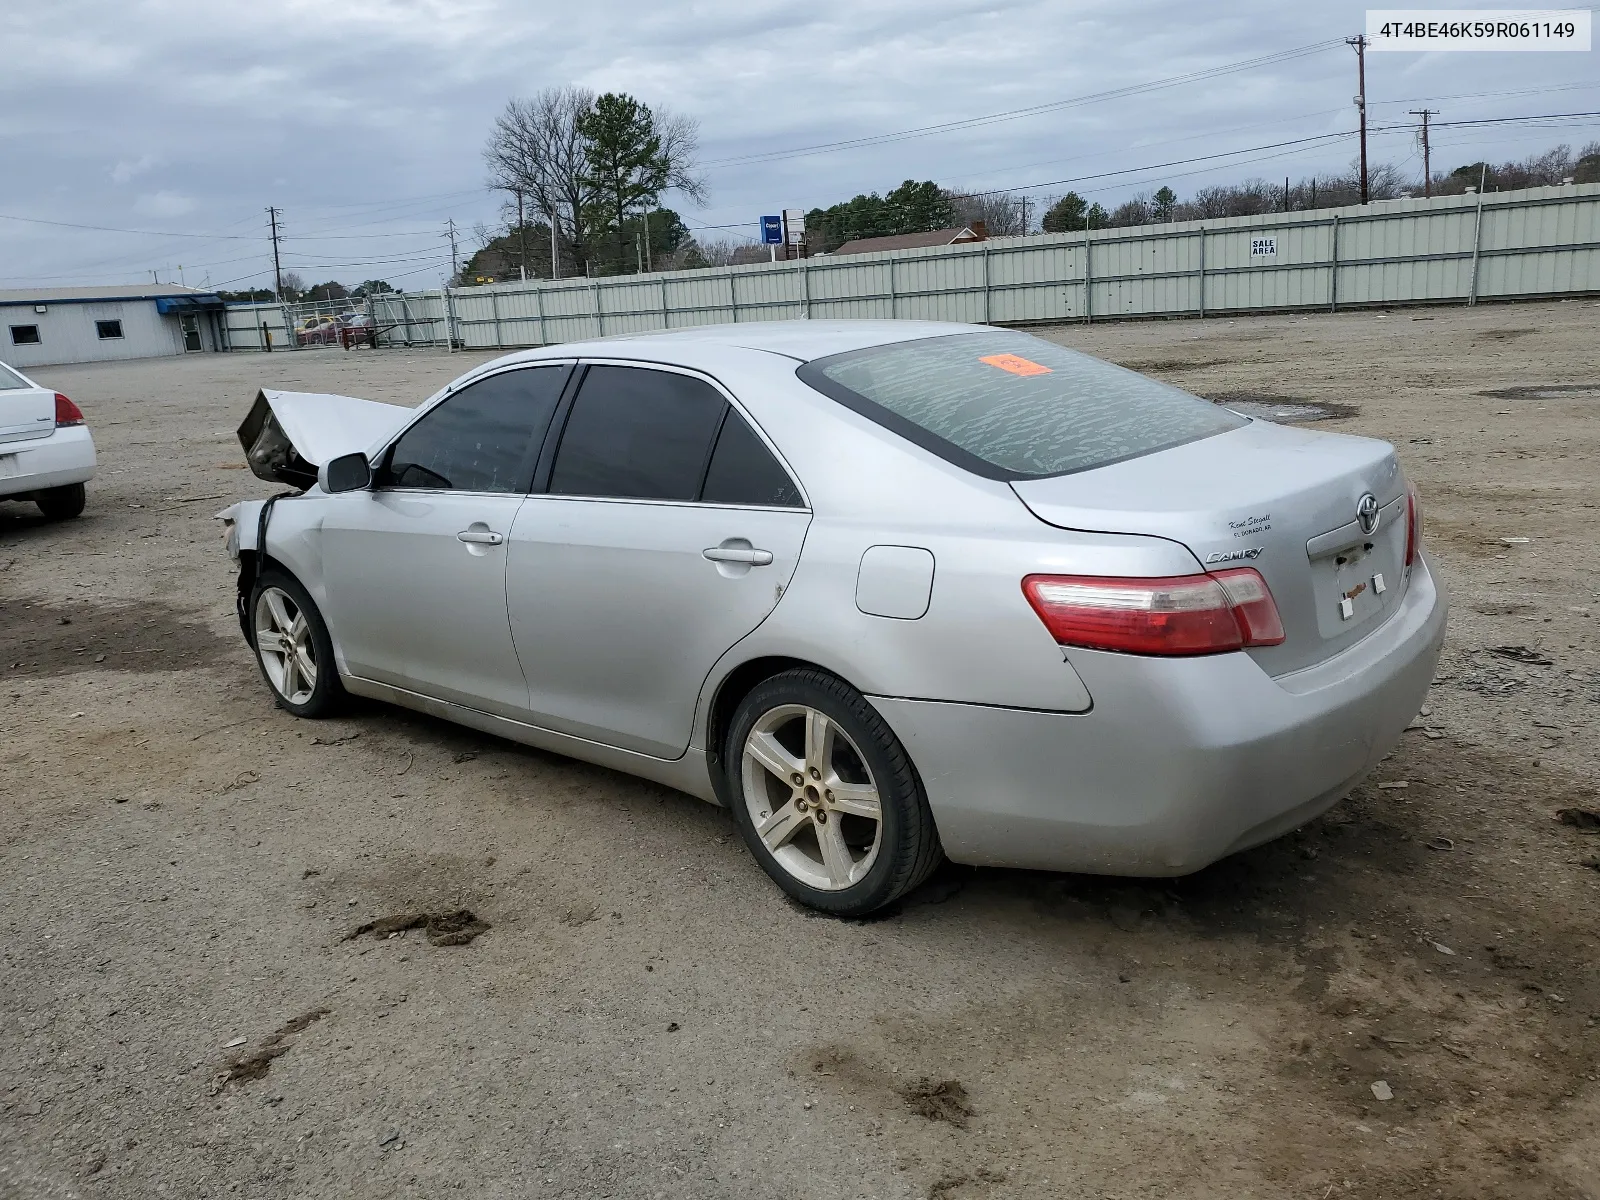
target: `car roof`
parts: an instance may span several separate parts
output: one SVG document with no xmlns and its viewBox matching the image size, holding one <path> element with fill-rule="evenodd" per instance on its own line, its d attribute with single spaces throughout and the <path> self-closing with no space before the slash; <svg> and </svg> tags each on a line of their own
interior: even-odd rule
<svg viewBox="0 0 1600 1200">
<path fill-rule="evenodd" d="M 801 362 L 878 345 L 953 334 L 979 332 L 987 327 L 959 323 L 903 320 L 784 320 L 698 326 L 681 329 L 628 334 L 554 345 L 511 357 L 518 359 L 539 357 L 604 356 L 672 359 L 678 353 L 718 347 L 754 350 L 780 355 Z"/>
</svg>

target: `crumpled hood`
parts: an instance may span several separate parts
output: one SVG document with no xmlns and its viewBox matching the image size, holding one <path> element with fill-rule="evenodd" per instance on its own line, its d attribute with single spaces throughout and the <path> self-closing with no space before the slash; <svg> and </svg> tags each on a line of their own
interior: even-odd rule
<svg viewBox="0 0 1600 1200">
<path fill-rule="evenodd" d="M 339 395 L 261 389 L 237 433 L 252 472 L 261 479 L 304 489 L 316 483 L 318 466 L 342 454 L 372 451 L 396 432 L 412 411 L 407 407 Z"/>
</svg>

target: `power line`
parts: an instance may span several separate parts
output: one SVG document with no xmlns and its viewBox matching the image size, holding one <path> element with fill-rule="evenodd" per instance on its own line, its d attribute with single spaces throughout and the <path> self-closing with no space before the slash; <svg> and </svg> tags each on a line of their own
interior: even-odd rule
<svg viewBox="0 0 1600 1200">
<path fill-rule="evenodd" d="M 188 238 L 207 240 L 236 240 L 259 241 L 264 239 L 259 235 L 201 234 L 182 232 L 141 230 L 65 222 L 0 213 L 0 219 L 59 227 L 87 230 L 151 236 Z"/>
<path fill-rule="evenodd" d="M 1568 113 L 1538 114 L 1504 117 L 1465 119 L 1448 122 L 1434 122 L 1432 128 L 1498 125 L 1496 124 L 1595 118 L 1600 116 L 1600 110 Z M 1410 128 L 1407 126 L 1393 126 L 1392 128 Z"/>
<path fill-rule="evenodd" d="M 308 253 L 291 248 L 286 250 L 286 254 L 295 258 L 297 262 L 313 265 L 346 265 L 368 263 L 380 263 L 388 261 L 414 261 L 416 256 L 437 250 L 434 242 L 425 245 L 394 249 L 387 253 L 371 254 L 355 259 L 340 259 L 333 256 Z"/>
<path fill-rule="evenodd" d="M 1213 78 L 1318 53 L 1337 45 L 1341 39 L 1328 39 L 1308 45 L 1185 74 L 1028 107 L 905 130 L 789 149 L 761 152 L 709 161 L 701 165 L 706 168 L 755 163 L 864 147 L 976 127 L 1140 94 Z"/>
<path fill-rule="evenodd" d="M 962 195 L 976 197 L 1072 185 L 1202 163 L 1214 163 L 1224 159 L 1238 159 L 1227 166 L 1241 166 L 1287 156 L 1302 147 L 1357 137 L 1359 130 L 1345 130 L 1198 156 L 1055 180 L 978 190 L 963 191 Z M 1431 122 L 1429 130 L 1515 123 L 1531 123 L 1561 119 L 1600 118 L 1600 111 L 1556 114 L 1528 114 L 1508 117 L 1465 119 L 1448 122 Z M 686 223 L 690 229 L 709 231 L 749 229 L 758 223 L 746 221 L 722 225 L 695 225 Z M 1369 134 L 1376 136 L 1415 130 L 1414 124 L 1370 125 Z M 1166 176 L 1176 178 L 1202 173 L 1208 168 Z M 1121 185 L 1113 183 L 1101 188 L 1086 189 L 1098 191 Z M 1243 154 L 1256 157 L 1240 159 Z"/>
<path fill-rule="evenodd" d="M 420 195 L 376 202 L 371 200 L 341 204 L 309 205 L 310 210 L 314 212 L 329 209 L 362 208 L 395 206 L 410 203 L 480 194 L 485 188 Z"/>
<path fill-rule="evenodd" d="M 316 234 L 285 236 L 283 241 L 310 241 L 347 240 L 413 236 L 426 237 L 435 236 L 435 230 L 396 230 L 377 233 L 355 234 Z"/>
<path fill-rule="evenodd" d="M 1167 168 L 1217 160 L 1260 151 L 1302 146 L 1352 137 L 1357 131 L 1345 130 L 1212 154 L 1044 182 L 963 193 L 968 196 L 985 196 L 1010 191 L 1025 191 L 1045 187 L 1060 186 Z"/>
<path fill-rule="evenodd" d="M 1284 156 L 1299 147 L 1351 138 L 1358 135 L 1359 130 L 1345 130 L 1223 152 L 1056 180 L 962 193 L 968 196 L 982 196 L 1014 191 L 1027 191 L 1045 187 L 1062 186 L 1207 162 L 1266 151 L 1283 151 L 1228 165 L 1243 165 L 1250 161 L 1263 161 Z M 1532 114 L 1510 117 L 1469 119 L 1447 122 L 1433 122 L 1431 128 L 1455 127 L 1545 121 L 1557 118 L 1600 118 L 1600 111 L 1559 114 Z M 1384 133 L 1413 130 L 1414 126 L 1406 124 L 1371 127 L 1370 133 Z"/>
<path fill-rule="evenodd" d="M 1457 100 L 1474 101 L 1493 98 L 1542 94 L 1553 92 L 1580 90 L 1594 90 L 1600 87 L 1600 83 L 1564 83 L 1538 87 L 1487 92 L 1478 92 L 1439 96 L 1430 96 L 1371 101 L 1373 105 L 1392 106 L 1404 103 L 1434 103 Z"/>
</svg>

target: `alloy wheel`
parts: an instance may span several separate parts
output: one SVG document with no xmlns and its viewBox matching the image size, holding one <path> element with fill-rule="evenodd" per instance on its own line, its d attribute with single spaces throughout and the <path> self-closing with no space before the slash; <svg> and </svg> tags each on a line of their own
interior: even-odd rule
<svg viewBox="0 0 1600 1200">
<path fill-rule="evenodd" d="M 876 862 L 883 838 L 883 814 L 878 790 L 861 751 L 839 725 L 819 709 L 791 703 L 770 709 L 755 723 L 745 741 L 741 765 L 742 791 L 755 831 L 778 864 L 793 877 L 817 890 L 840 891 L 861 881 Z"/>
<path fill-rule="evenodd" d="M 309 624 L 293 597 L 278 587 L 268 586 L 261 591 L 255 604 L 254 627 L 257 653 L 269 680 L 281 696 L 291 704 L 301 705 L 310 701 L 316 688 L 318 673 L 315 648 Z"/>
</svg>

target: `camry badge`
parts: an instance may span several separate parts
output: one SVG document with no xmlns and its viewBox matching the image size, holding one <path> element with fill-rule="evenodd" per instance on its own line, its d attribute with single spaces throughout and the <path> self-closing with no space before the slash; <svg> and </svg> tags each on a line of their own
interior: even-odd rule
<svg viewBox="0 0 1600 1200">
<path fill-rule="evenodd" d="M 1250 547 L 1233 550 L 1211 553 L 1205 560 L 1205 565 L 1211 565 L 1236 561 L 1248 561 L 1255 560 L 1263 553 L 1264 547 Z"/>
<path fill-rule="evenodd" d="M 1375 496 L 1370 492 L 1363 495 L 1359 500 L 1356 506 L 1356 518 L 1362 533 L 1369 536 L 1376 531 L 1380 518 L 1380 506 Z"/>
</svg>

